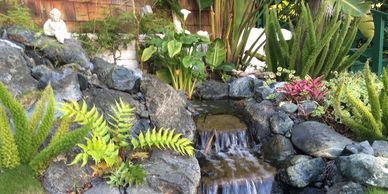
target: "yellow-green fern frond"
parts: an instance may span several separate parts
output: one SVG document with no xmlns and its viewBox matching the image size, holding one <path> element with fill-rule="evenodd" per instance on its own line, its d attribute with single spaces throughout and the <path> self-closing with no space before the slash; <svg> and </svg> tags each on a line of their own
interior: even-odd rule
<svg viewBox="0 0 388 194">
<path fill-rule="evenodd" d="M 70 123 L 70 119 L 68 118 L 63 118 L 60 125 L 57 129 L 55 134 L 54 135 L 51 140 L 51 143 L 57 142 L 58 141 L 65 136 L 68 132 L 69 127 Z"/>
<path fill-rule="evenodd" d="M 388 137 L 388 68 L 385 68 L 382 75 L 382 79 L 384 87 L 382 91 L 381 92 L 382 99 L 381 102 L 382 113 L 383 131 L 384 135 Z"/>
<path fill-rule="evenodd" d="M 162 128 L 157 132 L 155 128 L 151 131 L 149 128 L 145 134 L 145 136 L 141 131 L 137 139 L 133 137 L 131 141 L 132 145 L 133 145 L 133 149 L 142 148 L 140 149 L 155 147 L 159 149 L 165 149 L 167 148 L 175 151 L 183 155 L 195 156 L 194 155 L 194 149 L 192 146 L 192 142 L 188 139 L 184 137 L 180 137 L 183 135 L 180 133 L 174 133 L 175 129 L 174 129 L 170 131 L 170 129 L 164 129 Z"/>
<path fill-rule="evenodd" d="M 0 81 L 0 101 L 8 110 L 11 116 L 14 128 L 15 128 L 15 141 L 18 148 L 20 158 L 22 163 L 27 163 L 31 156 L 31 147 L 32 134 L 28 127 L 28 123 L 27 119 L 26 114 L 22 105 L 15 100 L 10 94 L 4 85 Z"/>
<path fill-rule="evenodd" d="M 113 115 L 109 115 L 110 119 L 113 121 L 108 123 L 113 127 L 111 131 L 113 136 L 112 139 L 115 144 L 120 147 L 125 147 L 129 146 L 129 142 L 128 144 L 127 139 L 129 137 L 128 132 L 131 128 L 133 126 L 132 121 L 133 123 L 134 108 L 133 108 L 128 104 L 123 102 L 121 98 L 120 99 L 118 103 L 116 100 L 116 105 L 114 108 L 112 105 Z"/>
<path fill-rule="evenodd" d="M 85 101 L 82 102 L 82 106 L 81 106 L 75 101 L 70 101 L 72 102 L 63 103 L 61 108 L 60 109 L 63 114 L 63 117 L 72 118 L 74 118 L 74 122 L 78 123 L 81 125 L 85 125 L 89 123 L 92 123 L 93 133 L 95 133 L 102 137 L 107 143 L 110 139 L 109 128 L 106 123 L 104 116 L 99 113 L 95 106 L 93 106 L 89 111 L 87 105 Z"/>
<path fill-rule="evenodd" d="M 44 102 L 42 107 L 37 107 L 43 110 L 38 110 L 38 112 L 45 110 L 44 117 L 42 114 L 38 119 L 41 121 L 37 129 L 33 128 L 31 129 L 33 130 L 32 135 L 33 133 L 32 140 L 32 154 L 35 154 L 40 146 L 47 137 L 49 132 L 53 125 L 54 116 L 55 110 L 55 101 L 53 91 L 50 85 L 46 87 L 46 88 L 41 99 Z M 36 122 L 35 120 L 33 123 Z M 47 101 L 47 106 L 46 104 Z M 37 118 L 32 118 L 35 119 Z"/>
<path fill-rule="evenodd" d="M 19 165 L 20 163 L 19 153 L 18 151 L 17 146 L 14 140 L 8 120 L 8 118 L 4 110 L 0 104 L 0 168 L 13 168 Z"/>
<path fill-rule="evenodd" d="M 380 103 L 379 99 L 379 95 L 372 77 L 369 65 L 369 60 L 367 60 L 367 62 L 365 64 L 365 74 L 364 72 L 366 87 L 368 92 L 369 102 L 371 106 L 371 111 L 376 121 L 380 121 L 381 120 Z"/>
</svg>

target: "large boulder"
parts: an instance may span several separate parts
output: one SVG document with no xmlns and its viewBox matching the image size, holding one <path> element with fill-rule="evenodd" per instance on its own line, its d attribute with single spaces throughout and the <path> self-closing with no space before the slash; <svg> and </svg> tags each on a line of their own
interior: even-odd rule
<svg viewBox="0 0 388 194">
<path fill-rule="evenodd" d="M 95 57 L 91 62 L 93 63 L 94 67 L 92 73 L 95 73 L 102 82 L 106 82 L 107 77 L 109 73 L 110 73 L 114 66 L 114 64 L 108 62 L 101 58 L 97 57 Z"/>
<path fill-rule="evenodd" d="M 22 96 L 37 89 L 37 81 L 31 76 L 29 67 L 28 66 L 28 62 L 25 58 L 24 54 L 21 50 L 6 44 L 0 44 L 0 81 L 6 86 L 10 93 L 14 96 Z"/>
<path fill-rule="evenodd" d="M 297 125 L 293 127 L 292 132 L 292 143 L 299 149 L 305 153 L 317 157 L 334 158 L 340 155 L 346 145 L 351 144 L 353 141 L 347 138 L 336 132 L 330 127 L 324 124 L 318 122 L 312 121 L 308 121 Z"/>
<path fill-rule="evenodd" d="M 290 118 L 285 112 L 278 112 L 276 113 L 270 117 L 270 125 L 271 131 L 272 133 L 285 135 L 293 127 L 294 123 Z"/>
<path fill-rule="evenodd" d="M 146 99 L 146 106 L 149 112 L 150 119 L 153 125 L 158 128 L 175 128 L 177 132 L 182 133 L 187 139 L 194 140 L 194 133 L 196 128 L 190 112 L 186 108 L 186 103 L 185 99 L 178 94 L 172 87 L 164 83 L 160 80 L 154 76 L 150 75 L 146 75 L 141 83 L 141 90 L 144 94 Z"/>
<path fill-rule="evenodd" d="M 12 26 L 8 28 L 7 29 L 7 38 L 11 40 L 22 44 L 26 46 L 33 46 L 35 41 L 36 41 L 36 35 L 35 33 L 20 26 Z"/>
<path fill-rule="evenodd" d="M 224 99 L 228 98 L 229 90 L 228 92 L 229 87 L 227 83 L 214 81 L 215 80 L 212 80 L 205 82 L 198 85 L 196 89 L 196 96 L 202 99 L 207 100 L 215 100 Z"/>
<path fill-rule="evenodd" d="M 35 41 L 34 46 L 41 51 L 41 55 L 51 60 L 52 63 L 56 66 L 61 66 L 67 64 L 75 63 L 80 65 L 84 70 L 92 70 L 94 65 L 90 62 L 86 53 L 78 41 L 74 39 L 66 39 L 64 44 L 59 43 L 55 38 L 45 36 L 41 36 Z"/>
<path fill-rule="evenodd" d="M 281 135 L 275 135 L 275 136 L 271 138 L 268 142 L 263 145 L 263 151 L 264 157 L 267 161 L 268 160 L 277 164 L 280 164 L 286 161 L 289 161 L 291 157 L 295 155 L 296 152 L 290 140 L 287 138 Z"/>
<path fill-rule="evenodd" d="M 43 186 L 45 190 L 49 193 L 61 194 L 65 194 L 70 192 L 74 190 L 74 188 L 82 188 L 88 183 L 92 180 L 91 172 L 86 168 L 81 168 L 80 165 L 73 165 L 69 166 L 68 164 L 70 163 L 74 156 L 70 156 L 62 159 L 58 160 L 52 162 L 44 173 L 43 178 Z"/>
<path fill-rule="evenodd" d="M 379 156 L 388 158 L 388 142 L 386 141 L 381 140 L 377 140 L 373 142 L 372 147 L 374 151 L 375 156 Z"/>
<path fill-rule="evenodd" d="M 348 156 L 341 156 L 336 159 L 336 164 L 341 173 L 346 177 L 354 181 L 362 184 L 366 184 L 372 186 L 379 187 L 388 188 L 388 158 L 380 157 L 376 157 L 371 155 L 363 154 L 355 154 Z"/>
<path fill-rule="evenodd" d="M 248 99 L 244 101 L 245 106 L 244 113 L 246 114 L 243 118 L 246 123 L 248 124 L 249 128 L 254 135 L 255 141 L 265 141 L 266 138 L 271 134 L 270 125 L 270 119 L 272 115 L 276 113 L 276 112 L 273 105 L 271 101 L 265 100 L 259 103 L 252 99 Z"/>
<path fill-rule="evenodd" d="M 122 66 L 114 66 L 108 74 L 107 74 L 105 82 L 109 88 L 117 90 L 131 93 L 135 93 L 139 91 L 141 75 L 139 75 L 133 70 L 126 68 Z"/>
<path fill-rule="evenodd" d="M 320 177 L 324 172 L 325 168 L 325 163 L 323 159 L 321 158 L 313 158 L 315 159 L 307 160 L 303 160 L 296 164 L 289 167 L 282 173 L 281 177 L 282 181 L 294 187 L 302 188 L 314 181 L 318 181 Z"/>
<path fill-rule="evenodd" d="M 362 185 L 361 185 L 357 183 L 353 182 L 349 181 L 351 182 L 341 182 L 336 184 L 328 189 L 327 194 L 363 194 L 365 193 Z"/>
<path fill-rule="evenodd" d="M 255 82 L 254 81 L 255 79 L 251 77 L 243 77 L 233 80 L 229 85 L 229 96 L 232 98 L 237 98 L 237 99 L 253 97 L 253 91 Z"/>
</svg>

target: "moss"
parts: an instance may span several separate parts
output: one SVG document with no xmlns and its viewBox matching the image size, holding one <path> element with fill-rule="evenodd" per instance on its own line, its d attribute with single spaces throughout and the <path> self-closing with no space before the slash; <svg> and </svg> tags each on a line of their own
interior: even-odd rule
<svg viewBox="0 0 388 194">
<path fill-rule="evenodd" d="M 379 188 L 371 187 L 367 188 L 367 189 L 365 193 L 368 194 L 388 194 L 388 190 Z"/>
<path fill-rule="evenodd" d="M 0 190 L 2 193 L 13 194 L 28 194 L 32 193 L 37 194 L 41 194 L 45 193 L 40 182 L 34 177 L 34 173 L 31 168 L 30 169 L 27 165 L 23 165 L 18 167 L 14 169 L 1 171 L 0 174 Z"/>
</svg>

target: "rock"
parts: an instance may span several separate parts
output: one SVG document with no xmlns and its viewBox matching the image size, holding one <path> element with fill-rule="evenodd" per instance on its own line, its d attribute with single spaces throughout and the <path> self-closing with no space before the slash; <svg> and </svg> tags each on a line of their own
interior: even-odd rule
<svg viewBox="0 0 388 194">
<path fill-rule="evenodd" d="M 353 141 L 347 138 L 336 132 L 330 127 L 324 124 L 318 122 L 312 121 L 308 121 L 297 125 L 293 127 L 292 131 L 292 135 L 291 139 L 293 144 L 299 149 L 305 153 L 312 156 L 330 158 L 334 158 L 340 155 L 345 146 L 352 143 Z"/>
<path fill-rule="evenodd" d="M 274 89 L 273 89 L 268 86 L 261 86 L 259 87 L 255 87 L 254 90 L 254 98 L 258 101 L 260 101 L 268 99 L 275 93 Z"/>
<path fill-rule="evenodd" d="M 318 177 L 324 172 L 325 168 L 325 163 L 322 158 L 315 158 L 310 160 L 304 161 L 302 161 L 294 165 L 287 168 L 284 175 L 280 177 L 284 182 L 292 186 L 300 188 L 307 186 L 308 184 L 312 182 L 317 181 Z"/>
<path fill-rule="evenodd" d="M 379 187 L 388 188 L 388 158 L 376 157 L 371 155 L 363 154 L 356 154 L 348 156 L 341 156 L 336 159 L 336 164 L 341 173 L 346 177 L 354 181 L 362 184 L 366 184 L 372 186 Z"/>
<path fill-rule="evenodd" d="M 298 107 L 297 105 L 291 102 L 280 102 L 279 106 L 280 110 L 282 110 L 288 113 L 293 113 L 297 111 Z"/>
<path fill-rule="evenodd" d="M 249 98 L 253 96 L 254 80 L 254 78 L 248 77 L 243 77 L 233 80 L 229 85 L 229 97 L 238 99 L 245 98 Z"/>
<path fill-rule="evenodd" d="M 83 188 L 86 183 L 90 182 L 92 178 L 91 173 L 86 171 L 87 168 L 81 168 L 80 165 L 68 165 L 71 161 L 71 159 L 67 159 L 66 164 L 64 160 L 56 161 L 52 162 L 44 173 L 43 178 L 43 186 L 45 190 L 49 193 L 64 194 L 74 191 L 74 188 Z M 71 158 L 73 157 L 68 157 Z"/>
<path fill-rule="evenodd" d="M 345 156 L 355 154 L 362 153 L 367 154 L 374 155 L 374 151 L 372 147 L 370 145 L 368 141 L 362 141 L 364 142 L 357 143 L 355 142 L 351 144 L 347 145 L 341 154 L 341 155 Z"/>
<path fill-rule="evenodd" d="M 107 76 L 111 71 L 114 66 L 115 65 L 108 62 L 103 59 L 96 57 L 92 60 L 93 65 L 94 63 L 94 68 L 92 72 L 93 73 L 95 73 L 101 81 L 106 82 Z"/>
<path fill-rule="evenodd" d="M 290 164 L 293 165 L 294 165 L 301 162 L 310 160 L 311 158 L 312 160 L 312 157 L 307 155 L 296 155 L 291 159 Z"/>
<path fill-rule="evenodd" d="M 20 50 L 10 46 L 4 45 L 0 45 L 0 80 L 5 86 L 13 97 L 14 96 L 20 97 L 32 91 L 36 90 L 36 85 L 38 82 L 31 76 L 30 71 L 28 67 L 28 63 L 25 58 L 25 56 Z"/>
<path fill-rule="evenodd" d="M 227 83 L 214 81 L 215 80 L 211 80 L 204 83 L 199 84 L 196 89 L 196 96 L 200 98 L 200 99 L 209 100 L 215 100 L 224 99 L 228 98 L 229 93 L 229 87 Z"/>
<path fill-rule="evenodd" d="M 87 77 L 83 74 L 81 73 L 77 73 L 79 85 L 80 85 L 80 90 L 82 91 L 86 90 L 89 86 L 89 82 Z"/>
<path fill-rule="evenodd" d="M 364 190 L 362 186 L 363 185 L 361 185 L 357 183 L 353 182 L 349 181 L 351 182 L 343 182 L 337 183 L 333 186 L 328 189 L 327 194 L 364 194 Z"/>
<path fill-rule="evenodd" d="M 73 100 L 79 101 L 82 97 L 82 92 L 81 92 L 79 83 L 78 78 L 78 74 L 71 69 L 67 68 L 66 68 L 61 72 L 52 72 L 40 78 L 38 85 L 39 88 L 42 89 L 44 88 L 50 83 L 54 91 L 54 94 L 57 101 L 61 101 L 64 100 L 68 101 Z"/>
<path fill-rule="evenodd" d="M 146 99 L 146 106 L 148 111 L 150 115 L 150 119 L 153 125 L 158 128 L 175 128 L 177 133 L 182 133 L 187 139 L 194 140 L 195 124 L 190 113 L 186 108 L 186 103 L 184 99 L 170 86 L 164 83 L 160 80 L 154 76 L 150 75 L 146 75 L 141 83 L 141 89 Z"/>
<path fill-rule="evenodd" d="M 372 145 L 374 152 L 375 156 L 379 156 L 388 158 L 388 142 L 386 141 L 381 140 L 378 140 L 374 141 Z"/>
<path fill-rule="evenodd" d="M 196 158 L 192 158 L 179 156 L 175 156 L 165 151 L 156 151 L 152 153 L 151 160 L 146 162 L 143 166 L 147 172 L 147 178 L 146 176 L 145 184 L 137 188 L 132 187 L 127 189 L 127 192 L 133 194 L 141 194 L 148 193 L 152 194 L 173 193 L 196 194 L 199 184 L 201 175 L 200 174 L 200 167 Z"/>
<path fill-rule="evenodd" d="M 44 65 L 40 65 L 33 67 L 31 70 L 31 74 L 35 79 L 39 80 L 43 77 L 45 76 L 49 76 L 53 71 L 46 66 Z"/>
<path fill-rule="evenodd" d="M 305 101 L 301 104 L 301 108 L 304 114 L 309 114 L 313 112 L 313 111 L 317 109 L 318 105 L 315 101 Z"/>
<path fill-rule="evenodd" d="M 36 40 L 36 34 L 31 31 L 19 26 L 12 26 L 7 29 L 7 33 L 8 39 L 22 44 L 26 46 L 33 46 L 33 45 Z"/>
<path fill-rule="evenodd" d="M 293 155 L 295 155 L 296 151 L 295 151 L 291 142 L 291 141 L 283 136 L 279 135 L 275 135 L 275 136 L 271 138 L 268 142 L 263 145 L 263 151 L 264 157 L 267 161 L 268 160 L 277 164 L 281 164 L 285 162 L 285 161 L 289 161 Z"/>
<path fill-rule="evenodd" d="M 84 50 L 78 41 L 74 39 L 66 39 L 64 44 L 59 43 L 56 39 L 44 36 L 39 37 L 34 44 L 37 49 L 41 50 L 41 54 L 52 61 L 55 66 L 61 66 L 67 64 L 75 63 L 80 65 L 85 70 L 92 70 L 94 65 L 90 62 L 88 57 Z"/>
<path fill-rule="evenodd" d="M 304 188 L 290 188 L 290 191 L 289 192 L 293 194 L 325 194 L 325 192 L 321 189 L 313 187 L 306 187 Z"/>
<path fill-rule="evenodd" d="M 19 45 L 11 41 L 5 39 L 1 39 L 0 37 L 0 46 L 3 46 L 12 47 L 22 52 L 26 51 L 24 50 L 26 49 L 22 46 L 24 45 Z"/>
<path fill-rule="evenodd" d="M 111 187 L 107 184 L 105 180 L 102 180 L 95 185 L 84 193 L 85 194 L 121 194 L 119 188 L 115 187 Z"/>
<path fill-rule="evenodd" d="M 105 82 L 109 88 L 121 91 L 132 93 L 136 93 L 139 91 L 140 83 L 140 77 L 136 75 L 134 71 L 129 69 L 122 66 L 114 66 L 108 74 L 106 78 L 106 82 Z"/>
<path fill-rule="evenodd" d="M 276 134 L 280 134 L 284 135 L 293 127 L 294 123 L 285 112 L 279 112 L 274 114 L 270 117 L 270 124 L 271 132 Z"/>
<path fill-rule="evenodd" d="M 273 105 L 270 101 L 266 100 L 263 101 L 259 103 L 252 99 L 249 99 L 244 102 L 245 104 L 245 108 L 246 116 L 243 117 L 244 121 L 248 124 L 249 128 L 253 134 L 254 136 L 254 140 L 258 142 L 260 142 L 265 141 L 265 140 L 270 134 L 270 124 L 269 120 L 270 118 L 275 112 Z"/>
<path fill-rule="evenodd" d="M 275 90 L 277 90 L 277 89 L 282 87 L 286 84 L 288 83 L 286 82 L 274 82 L 270 84 L 269 83 L 269 87 Z"/>
</svg>

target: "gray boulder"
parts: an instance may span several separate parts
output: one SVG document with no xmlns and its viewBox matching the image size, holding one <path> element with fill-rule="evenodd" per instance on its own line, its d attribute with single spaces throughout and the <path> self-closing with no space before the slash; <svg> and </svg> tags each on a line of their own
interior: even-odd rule
<svg viewBox="0 0 388 194">
<path fill-rule="evenodd" d="M 31 31 L 19 26 L 12 26 L 8 28 L 7 29 L 7 38 L 11 40 L 22 44 L 26 46 L 33 46 L 35 41 L 36 41 L 36 34 Z"/>
<path fill-rule="evenodd" d="M 61 194 L 65 194 L 70 192 L 74 190 L 74 188 L 83 188 L 86 184 L 92 180 L 91 172 L 87 171 L 86 168 L 81 168 L 80 165 L 68 165 L 73 157 L 69 157 L 69 159 L 61 160 L 52 162 L 44 173 L 43 177 L 43 181 L 42 181 L 44 189 L 49 193 Z"/>
<path fill-rule="evenodd" d="M 114 64 L 108 62 L 101 58 L 95 57 L 91 62 L 93 63 L 94 67 L 92 73 L 95 73 L 102 82 L 106 82 L 107 76 L 110 73 L 114 66 Z"/>
<path fill-rule="evenodd" d="M 131 93 L 135 93 L 139 91 L 141 77 L 135 73 L 135 71 L 129 69 L 122 66 L 114 66 L 111 70 L 106 77 L 106 81 L 105 82 L 109 88 L 117 90 Z"/>
<path fill-rule="evenodd" d="M 388 142 L 386 141 L 381 140 L 377 140 L 373 142 L 372 147 L 374 151 L 375 156 L 379 156 L 388 158 Z"/>
<path fill-rule="evenodd" d="M 336 159 L 336 164 L 341 173 L 346 177 L 354 181 L 362 184 L 366 184 L 372 186 L 379 187 L 388 188 L 388 158 L 380 157 L 376 157 L 371 155 L 363 154 L 355 154 L 348 156 L 341 156 Z"/>
<path fill-rule="evenodd" d="M 296 154 L 296 152 L 290 140 L 287 138 L 283 136 L 279 135 L 275 135 L 274 137 L 270 138 L 270 140 L 263 145 L 263 151 L 264 157 L 267 161 L 268 160 L 277 164 L 281 164 L 285 162 L 285 161 L 289 161 L 289 159 Z"/>
<path fill-rule="evenodd" d="M 41 50 L 41 55 L 51 60 L 55 66 L 61 66 L 67 64 L 75 63 L 80 65 L 84 70 L 92 70 L 94 65 L 90 62 L 86 53 L 77 40 L 73 39 L 66 39 L 64 44 L 59 43 L 55 38 L 45 36 L 41 36 L 35 41 L 34 45 L 37 49 Z"/>
<path fill-rule="evenodd" d="M 298 110 L 298 106 L 295 104 L 291 102 L 281 102 L 279 105 L 280 110 L 282 110 L 288 113 L 293 113 L 297 111 Z"/>
<path fill-rule="evenodd" d="M 364 141 L 359 143 L 355 142 L 351 144 L 347 145 L 341 154 L 342 155 L 347 156 L 345 155 L 349 155 L 361 153 L 367 154 L 374 155 L 374 151 L 372 147 L 371 146 L 368 141 Z"/>
<path fill-rule="evenodd" d="M 141 90 L 145 96 L 146 102 L 146 106 L 149 113 L 150 119 L 153 125 L 158 128 L 175 128 L 177 132 L 182 133 L 187 139 L 194 140 L 194 133 L 196 128 L 190 112 L 186 108 L 186 103 L 185 99 L 180 96 L 172 87 L 164 83 L 160 80 L 154 76 L 150 75 L 146 75 L 141 83 Z"/>
<path fill-rule="evenodd" d="M 321 174 L 323 174 L 325 169 L 325 163 L 323 159 L 321 158 L 316 158 L 314 159 L 302 161 L 294 165 L 287 168 L 284 173 L 281 177 L 282 181 L 294 187 L 296 187 L 301 188 L 306 186 L 312 182 L 320 180 L 319 179 Z"/>
<path fill-rule="evenodd" d="M 275 90 L 271 88 L 268 86 L 262 86 L 258 87 L 255 87 L 254 90 L 254 98 L 258 101 L 266 100 L 267 99 L 276 92 L 275 91 Z"/>
<path fill-rule="evenodd" d="M 31 74 L 36 80 L 40 80 L 41 78 L 45 76 L 48 76 L 54 71 L 52 70 L 46 66 L 44 65 L 40 65 L 33 67 L 31 70 Z"/>
<path fill-rule="evenodd" d="M 197 96 L 202 99 L 207 100 L 215 100 L 224 99 L 228 98 L 229 92 L 228 94 L 229 87 L 227 83 L 219 82 L 212 80 L 205 82 L 198 85 L 196 89 L 196 96 Z"/>
<path fill-rule="evenodd" d="M 364 194 L 364 191 L 363 186 L 357 183 L 353 182 L 349 181 L 351 182 L 343 182 L 337 183 L 328 189 L 327 194 Z"/>
<path fill-rule="evenodd" d="M 5 86 L 11 94 L 13 96 L 21 97 L 35 90 L 38 82 L 31 76 L 30 71 L 28 67 L 28 62 L 25 58 L 25 55 L 18 49 L 14 47 L 6 45 L 0 45 L 0 80 Z"/>
<path fill-rule="evenodd" d="M 292 135 L 291 139 L 293 144 L 299 149 L 305 153 L 312 156 L 330 158 L 334 158 L 340 155 L 346 145 L 351 144 L 353 141 L 347 138 L 336 132 L 330 127 L 324 124 L 318 122 L 312 121 L 308 121 L 297 125 L 293 127 L 292 131 Z"/>
<path fill-rule="evenodd" d="M 253 81 L 256 79 L 249 77 L 242 77 L 234 80 L 229 84 L 229 96 L 232 98 L 240 99 L 243 98 L 248 98 L 253 97 L 253 91 L 255 82 Z"/>
<path fill-rule="evenodd" d="M 270 117 L 270 124 L 271 132 L 276 134 L 280 134 L 284 135 L 293 127 L 294 123 L 289 117 L 286 113 L 282 112 L 277 112 Z"/>
<path fill-rule="evenodd" d="M 306 101 L 302 102 L 301 106 L 302 110 L 304 113 L 305 114 L 309 114 L 313 112 L 313 111 L 317 109 L 318 105 L 315 101 Z"/>
</svg>

